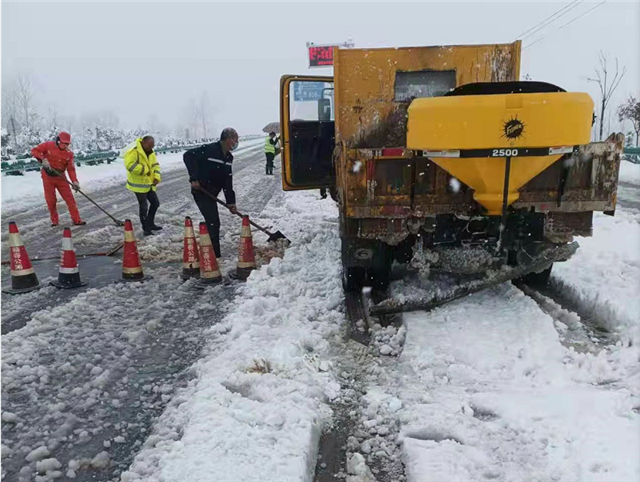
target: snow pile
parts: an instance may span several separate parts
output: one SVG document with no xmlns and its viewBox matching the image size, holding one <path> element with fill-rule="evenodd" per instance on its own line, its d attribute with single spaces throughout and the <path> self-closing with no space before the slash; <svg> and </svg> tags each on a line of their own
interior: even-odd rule
<svg viewBox="0 0 640 482">
<path fill-rule="evenodd" d="M 580 247 L 575 255 L 568 262 L 555 264 L 552 273 L 552 280 L 557 290 L 561 290 L 565 296 L 573 297 L 583 306 L 594 313 L 603 324 L 618 335 L 624 343 L 629 339 L 635 344 L 640 344 L 640 298 L 638 294 L 640 287 L 640 215 L 619 209 L 614 217 L 598 214 L 594 215 L 594 230 L 592 238 L 577 238 Z"/>
<path fill-rule="evenodd" d="M 640 185 L 640 164 L 636 164 L 626 161 L 621 161 L 620 166 L 619 181 L 625 182 L 633 184 Z"/>
<path fill-rule="evenodd" d="M 319 203 L 311 193 L 295 193 L 286 196 L 285 203 L 276 200 L 267 212 L 279 211 L 281 227 L 294 242 L 283 259 L 274 258 L 270 264 L 254 272 L 222 322 L 210 330 L 208 354 L 195 367 L 197 378 L 183 393 L 179 393 L 162 416 L 128 472 L 123 475 L 123 481 L 205 481 L 214 474 L 217 481 L 262 481 L 272 477 L 282 481 L 311 480 L 316 461 L 317 446 L 322 428 L 332 414 L 327 403 L 341 391 L 327 363 L 322 361 L 329 356 L 329 339 L 338 337 L 344 316 L 341 312 L 342 296 L 340 281 L 339 242 L 337 231 L 324 229 L 316 222 L 318 217 L 336 218 L 334 203 Z"/>
<path fill-rule="evenodd" d="M 367 378 L 368 383 L 365 394 L 359 400 L 360 408 L 354 415 L 357 425 L 353 435 L 347 440 L 347 447 L 357 460 L 361 460 L 367 471 L 361 469 L 355 473 L 349 470 L 349 464 L 347 464 L 348 473 L 355 475 L 369 475 L 368 469 L 374 475 L 378 475 L 382 469 L 387 473 L 395 471 L 393 481 L 401 471 L 401 454 L 398 436 L 400 426 L 396 414 L 402 406 L 402 402 L 397 398 L 387 393 L 384 388 L 376 384 L 377 380 L 375 374 L 370 371 Z M 353 478 L 354 482 L 363 482 L 370 479 L 362 478 Z"/>
<path fill-rule="evenodd" d="M 392 325 L 384 327 L 378 324 L 374 324 L 370 329 L 371 338 L 370 349 L 383 356 L 398 356 L 402 350 L 406 335 L 406 327 L 402 326 L 398 328 Z"/>
<path fill-rule="evenodd" d="M 506 284 L 453 303 L 429 314 L 415 313 L 403 316 L 409 333 L 395 374 L 400 383 L 397 394 L 404 406 L 397 414 L 402 427 L 403 457 L 409 481 L 474 480 L 503 480 L 508 481 L 543 480 L 573 481 L 579 478 L 596 481 L 637 480 L 640 470 L 637 454 L 640 449 L 640 417 L 637 413 L 638 396 L 627 388 L 638 383 L 637 373 L 617 373 L 618 385 L 605 384 L 596 366 L 607 367 L 606 355 L 579 354 L 562 346 L 551 318 L 539 310 L 535 302 L 511 285 Z"/>
</svg>

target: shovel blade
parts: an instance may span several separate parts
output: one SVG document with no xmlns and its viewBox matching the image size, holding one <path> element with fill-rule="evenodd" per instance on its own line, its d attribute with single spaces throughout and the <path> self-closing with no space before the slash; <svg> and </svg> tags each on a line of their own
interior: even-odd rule
<svg viewBox="0 0 640 482">
<path fill-rule="evenodd" d="M 287 246 L 289 246 L 291 243 L 289 239 L 279 231 L 276 232 L 271 234 L 268 239 L 268 242 L 276 242 L 279 240 L 285 240 Z"/>
</svg>

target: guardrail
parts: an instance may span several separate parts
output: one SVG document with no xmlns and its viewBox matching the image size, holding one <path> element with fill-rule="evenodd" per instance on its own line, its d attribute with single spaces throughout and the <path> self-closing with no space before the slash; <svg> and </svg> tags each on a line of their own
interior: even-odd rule
<svg viewBox="0 0 640 482">
<path fill-rule="evenodd" d="M 623 151 L 623 160 L 626 160 L 635 164 L 640 164 L 640 147 L 626 147 Z"/>
</svg>

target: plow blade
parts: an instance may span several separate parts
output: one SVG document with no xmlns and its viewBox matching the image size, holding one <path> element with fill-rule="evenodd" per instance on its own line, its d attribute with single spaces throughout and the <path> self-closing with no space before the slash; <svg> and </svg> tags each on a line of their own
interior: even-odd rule
<svg viewBox="0 0 640 482">
<path fill-rule="evenodd" d="M 386 315 L 390 314 L 413 311 L 429 311 L 466 296 L 514 279 L 520 278 L 530 273 L 543 271 L 551 266 L 554 262 L 568 260 L 576 251 L 578 247 L 577 241 L 565 245 L 549 248 L 526 264 L 490 273 L 485 279 L 477 280 L 459 285 L 444 295 L 438 294 L 430 298 L 400 303 L 388 299 L 377 305 L 372 306 L 369 311 L 372 316 Z"/>
</svg>

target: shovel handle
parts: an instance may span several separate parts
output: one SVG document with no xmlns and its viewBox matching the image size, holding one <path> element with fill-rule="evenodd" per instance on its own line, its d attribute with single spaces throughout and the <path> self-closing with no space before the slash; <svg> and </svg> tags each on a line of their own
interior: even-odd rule
<svg viewBox="0 0 640 482">
<path fill-rule="evenodd" d="M 106 211 L 100 206 L 92 199 L 80 189 L 74 189 L 84 196 L 88 200 L 93 204 L 100 210 L 110 218 L 118 225 L 122 226 L 124 223 L 116 218 Z M 58 176 L 63 178 L 69 185 L 73 186 L 73 183 L 67 179 L 66 175 L 62 172 L 52 168 L 51 170 Z"/>
<path fill-rule="evenodd" d="M 216 197 L 211 193 L 207 190 L 201 187 L 200 186 L 199 190 L 205 193 L 209 197 L 228 209 L 229 209 L 229 205 Z M 256 228 L 261 231 L 269 235 L 269 236 L 273 236 L 273 234 L 264 228 L 254 222 L 249 218 L 249 223 Z M 241 212 L 237 212 L 235 214 L 243 219 L 244 216 Z"/>
</svg>

